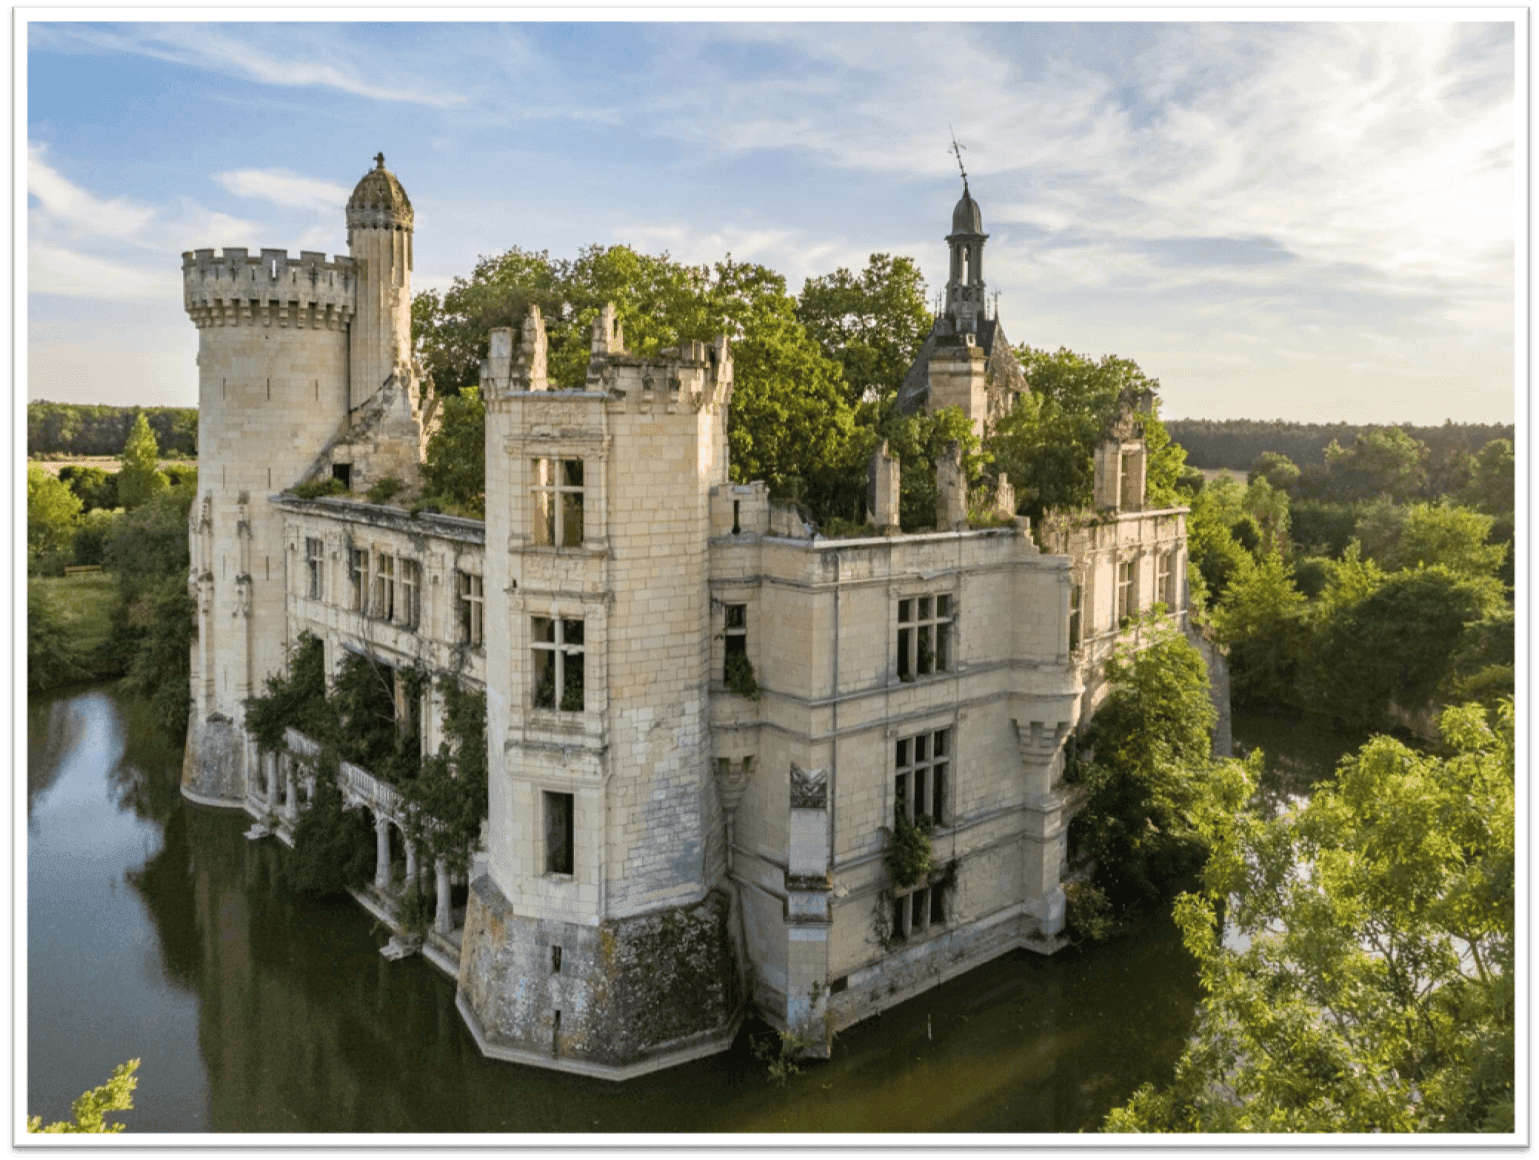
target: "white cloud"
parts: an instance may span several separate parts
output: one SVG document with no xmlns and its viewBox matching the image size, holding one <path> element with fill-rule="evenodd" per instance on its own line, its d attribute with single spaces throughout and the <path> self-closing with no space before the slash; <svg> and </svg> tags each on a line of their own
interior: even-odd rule
<svg viewBox="0 0 1539 1160">
<path fill-rule="evenodd" d="M 307 25 L 303 37 L 294 36 L 291 24 L 224 25 L 201 22 L 111 26 L 80 24 L 34 24 L 29 27 L 34 45 L 133 54 L 278 86 L 331 88 L 375 100 L 445 106 L 457 104 L 462 99 L 448 89 L 442 78 L 414 78 L 405 62 L 387 61 L 353 39 L 337 38 L 321 25 Z M 388 83 L 377 83 L 371 77 L 388 77 Z"/>
<path fill-rule="evenodd" d="M 276 169 L 241 169 L 214 174 L 214 180 L 235 196 L 265 200 L 279 206 L 302 209 L 331 215 L 333 219 L 339 217 L 351 194 L 350 190 L 341 185 Z"/>
<path fill-rule="evenodd" d="M 164 269 L 149 269 L 132 266 L 33 241 L 28 248 L 28 292 L 90 298 L 175 300 L 181 295 L 181 279 L 177 267 L 168 263 Z"/>
<path fill-rule="evenodd" d="M 75 233 L 129 239 L 134 237 L 154 220 L 155 211 L 120 198 L 110 199 L 99 198 L 76 186 L 61 175 L 45 160 L 46 146 L 39 143 L 28 143 L 28 194 L 37 198 L 43 212 L 53 221 Z"/>
</svg>

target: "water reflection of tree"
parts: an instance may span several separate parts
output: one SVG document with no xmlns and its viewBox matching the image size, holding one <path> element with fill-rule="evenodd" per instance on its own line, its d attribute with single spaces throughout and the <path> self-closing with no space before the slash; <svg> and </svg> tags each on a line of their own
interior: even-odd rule
<svg viewBox="0 0 1539 1160">
<path fill-rule="evenodd" d="M 183 744 L 167 738 L 155 719 L 153 707 L 147 700 L 114 692 L 112 699 L 123 728 L 125 744 L 122 759 L 109 771 L 108 778 L 114 792 L 114 800 L 120 809 L 132 809 L 137 816 L 163 824 L 178 813 L 181 802 L 180 788 L 183 756 Z"/>
</svg>

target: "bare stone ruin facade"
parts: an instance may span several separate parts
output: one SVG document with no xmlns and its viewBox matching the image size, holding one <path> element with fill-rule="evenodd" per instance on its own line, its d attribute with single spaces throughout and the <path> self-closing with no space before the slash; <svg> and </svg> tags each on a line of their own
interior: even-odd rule
<svg viewBox="0 0 1539 1160">
<path fill-rule="evenodd" d="M 969 531 L 961 466 L 944 458 L 936 532 L 897 531 L 898 464 L 881 450 L 871 466 L 868 538 L 823 539 L 758 483 L 729 483 L 726 423 L 734 386 L 731 345 L 689 343 L 647 359 L 629 353 L 611 309 L 596 319 L 584 388 L 551 389 L 541 315 L 491 334 L 480 382 L 486 410 L 486 521 L 469 521 L 344 498 L 301 500 L 289 488 L 333 475 L 358 492 L 385 476 L 414 480 L 429 423 L 410 364 L 411 203 L 380 158 L 347 205 L 349 256 L 199 250 L 184 255 L 185 303 L 199 331 L 201 486 L 190 529 L 198 626 L 183 792 L 194 801 L 243 806 L 289 836 L 313 771 L 313 747 L 292 730 L 283 754 L 261 755 L 243 727 L 244 707 L 305 631 L 323 642 L 328 673 L 352 650 L 394 670 L 449 674 L 488 697 L 489 812 L 463 915 L 448 909 L 446 868 L 433 867 L 440 905 L 425 952 L 458 979 L 458 1008 L 486 1055 L 618 1079 L 726 1048 L 749 1010 L 820 1052 L 834 1032 L 1016 947 L 1050 953 L 1061 943 L 1069 793 L 1063 783 L 1064 747 L 1104 694 L 1095 673 L 1138 614 L 1158 605 L 1180 626 L 1187 615 L 1184 509 L 1146 510 L 1136 399 L 1097 457 L 1097 512 L 1031 533 L 1025 520 Z M 1029 387 L 984 299 L 982 213 L 967 192 L 953 214 L 947 305 L 902 388 L 906 407 L 961 405 L 981 431 Z M 369 771 L 343 767 L 345 798 L 375 817 L 380 871 L 364 903 L 391 918 L 389 861 L 404 839 L 399 796 Z M 933 818 L 934 873 L 896 887 L 883 859 L 899 816 Z M 396 711 L 420 721 L 424 752 L 438 750 L 444 709 L 431 683 L 415 704 L 399 690 Z"/>
</svg>

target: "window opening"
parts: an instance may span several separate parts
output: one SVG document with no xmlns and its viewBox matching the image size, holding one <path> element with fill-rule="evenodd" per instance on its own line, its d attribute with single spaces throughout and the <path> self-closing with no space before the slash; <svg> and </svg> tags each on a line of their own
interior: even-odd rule
<svg viewBox="0 0 1539 1160">
<path fill-rule="evenodd" d="M 369 568 L 369 551 L 365 549 L 351 549 L 350 554 L 349 571 L 350 593 L 349 610 L 361 612 L 364 610 L 365 583 Z"/>
<path fill-rule="evenodd" d="M 1076 650 L 1080 646 L 1082 589 L 1080 585 L 1072 585 L 1071 590 L 1068 630 L 1068 646 L 1070 651 Z"/>
<path fill-rule="evenodd" d="M 552 951 L 552 973 L 557 974 L 561 973 L 562 959 L 562 947 L 558 945 L 553 945 L 551 949 Z"/>
<path fill-rule="evenodd" d="M 952 622 L 952 598 L 948 593 L 939 595 L 908 598 L 899 601 L 897 644 L 899 680 L 909 681 L 917 677 L 951 670 L 950 634 Z"/>
<path fill-rule="evenodd" d="M 322 539 L 306 537 L 306 557 L 308 581 L 308 597 L 313 600 L 322 599 L 324 568 L 324 543 Z"/>
<path fill-rule="evenodd" d="M 564 712 L 579 712 L 585 708 L 584 668 L 584 622 L 580 619 L 533 617 L 532 622 L 532 655 L 534 679 L 534 708 L 557 709 Z"/>
<path fill-rule="evenodd" d="M 937 825 L 946 825 L 945 799 L 949 770 L 950 729 L 943 729 L 897 740 L 895 754 L 894 817 L 903 816 L 912 821 L 928 816 Z"/>
<path fill-rule="evenodd" d="M 1116 613 L 1118 625 L 1130 615 L 1133 607 L 1133 591 L 1135 568 L 1135 562 L 1130 560 L 1118 565 L 1118 583 Z"/>
<path fill-rule="evenodd" d="M 573 875 L 574 857 L 574 795 L 566 793 L 545 792 L 543 796 L 545 815 L 545 873 Z"/>
<path fill-rule="evenodd" d="M 1156 598 L 1165 605 L 1167 611 L 1174 611 L 1175 605 L 1173 597 L 1173 553 L 1162 553 L 1157 561 Z"/>
<path fill-rule="evenodd" d="M 583 541 L 583 502 L 584 472 L 582 459 L 541 459 L 532 460 L 533 493 L 534 501 L 533 542 L 537 545 L 563 547 L 580 547 Z"/>
<path fill-rule="evenodd" d="M 458 597 L 461 641 L 476 649 L 483 647 L 483 576 L 460 571 L 458 575 Z"/>
<path fill-rule="evenodd" d="M 398 607 L 398 621 L 404 628 L 417 629 L 420 619 L 421 568 L 418 561 L 401 559 L 400 564 L 400 599 Z"/>
<path fill-rule="evenodd" d="M 382 554 L 377 557 L 370 614 L 376 618 L 390 621 L 395 618 L 395 557 Z"/>
<path fill-rule="evenodd" d="M 351 464 L 333 464 L 332 469 L 332 477 L 341 482 L 344 486 L 350 490 L 351 468 Z"/>
</svg>

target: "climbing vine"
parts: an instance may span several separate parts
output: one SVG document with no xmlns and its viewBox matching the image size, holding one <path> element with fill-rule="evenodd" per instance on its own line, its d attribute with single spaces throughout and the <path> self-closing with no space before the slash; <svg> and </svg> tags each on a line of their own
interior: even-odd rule
<svg viewBox="0 0 1539 1160">
<path fill-rule="evenodd" d="M 444 858 L 453 874 L 466 871 L 488 809 L 487 789 L 486 694 L 464 691 L 454 677 L 441 677 L 437 688 L 444 702 L 444 731 L 447 738 L 437 753 L 421 762 L 420 773 L 402 788 L 407 799 L 414 807 L 408 821 L 408 836 L 435 859 Z"/>
</svg>

